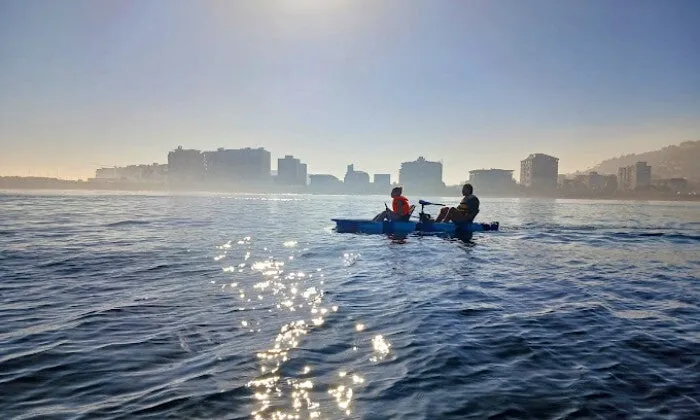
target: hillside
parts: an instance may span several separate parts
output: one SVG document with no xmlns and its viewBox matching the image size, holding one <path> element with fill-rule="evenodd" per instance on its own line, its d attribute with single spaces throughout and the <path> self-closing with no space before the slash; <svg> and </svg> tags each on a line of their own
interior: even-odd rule
<svg viewBox="0 0 700 420">
<path fill-rule="evenodd" d="M 659 150 L 636 154 L 631 154 L 609 159 L 586 171 L 595 171 L 605 174 L 617 174 L 619 167 L 631 165 L 638 161 L 645 161 L 652 166 L 652 174 L 653 178 L 667 178 L 682 177 L 694 182 L 700 182 L 700 141 L 687 141 L 679 144 L 665 147 Z"/>
</svg>

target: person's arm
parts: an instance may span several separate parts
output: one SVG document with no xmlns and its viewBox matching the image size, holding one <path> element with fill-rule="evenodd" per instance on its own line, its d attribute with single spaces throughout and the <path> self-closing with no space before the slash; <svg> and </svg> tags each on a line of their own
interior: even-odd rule
<svg viewBox="0 0 700 420">
<path fill-rule="evenodd" d="M 463 212 L 465 212 L 469 211 L 469 207 L 467 203 L 469 201 L 465 198 L 463 198 L 457 207 L 457 209 Z"/>
<path fill-rule="evenodd" d="M 479 201 L 477 197 L 472 195 L 471 197 L 466 200 L 467 214 L 471 216 L 471 217 L 475 217 L 479 212 L 479 205 L 480 205 Z"/>
<path fill-rule="evenodd" d="M 469 205 L 468 206 L 470 211 L 478 213 L 480 205 L 480 201 L 477 197 L 472 195 L 469 201 Z"/>
</svg>

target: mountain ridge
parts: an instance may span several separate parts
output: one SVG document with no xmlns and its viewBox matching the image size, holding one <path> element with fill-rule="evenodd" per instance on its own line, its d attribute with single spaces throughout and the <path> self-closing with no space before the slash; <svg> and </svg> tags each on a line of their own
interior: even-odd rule
<svg viewBox="0 0 700 420">
<path fill-rule="evenodd" d="M 593 171 L 603 174 L 617 174 L 619 167 L 631 165 L 639 161 L 644 161 L 652 167 L 652 177 L 664 179 L 671 178 L 685 178 L 692 182 L 700 182 L 700 140 L 693 141 L 684 141 L 676 145 L 670 145 L 657 150 L 640 153 L 627 154 L 604 160 L 595 166 L 585 171 L 587 173 Z"/>
</svg>

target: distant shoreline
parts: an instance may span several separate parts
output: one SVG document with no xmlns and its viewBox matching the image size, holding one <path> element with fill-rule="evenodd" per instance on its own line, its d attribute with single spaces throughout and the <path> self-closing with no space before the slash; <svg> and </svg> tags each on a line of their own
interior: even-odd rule
<svg viewBox="0 0 700 420">
<path fill-rule="evenodd" d="M 124 183 L 101 183 L 52 179 L 40 179 L 16 177 L 0 177 L 0 190 L 28 190 L 37 191 L 41 190 L 52 191 L 92 191 L 182 193 L 227 193 L 250 194 L 298 194 L 321 195 L 351 195 L 356 196 L 387 195 L 381 192 L 353 192 L 349 191 L 337 192 L 326 190 L 312 190 L 301 187 L 295 188 L 276 185 L 245 187 L 215 187 L 209 188 L 198 186 L 177 186 L 162 184 Z M 478 196 L 484 198 L 558 199 L 588 200 L 631 201 L 672 201 L 695 202 L 700 201 L 700 195 L 680 195 L 659 193 L 599 195 L 592 194 L 582 195 L 574 195 L 569 193 L 541 194 L 530 192 L 489 193 L 484 191 L 476 191 Z M 407 192 L 408 197 L 415 198 L 422 196 L 429 197 L 442 197 L 459 196 L 457 188 L 451 188 L 455 191 L 436 192 L 422 191 L 413 193 Z"/>
</svg>

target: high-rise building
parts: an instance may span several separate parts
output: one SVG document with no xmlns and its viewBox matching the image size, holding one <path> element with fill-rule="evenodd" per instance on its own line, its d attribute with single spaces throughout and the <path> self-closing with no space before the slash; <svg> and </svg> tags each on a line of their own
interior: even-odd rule
<svg viewBox="0 0 700 420">
<path fill-rule="evenodd" d="M 120 168 L 115 166 L 115 167 L 100 168 L 96 170 L 95 179 L 103 181 L 116 181 L 121 179 L 121 173 Z"/>
<path fill-rule="evenodd" d="M 476 191 L 485 192 L 506 192 L 514 190 L 516 183 L 513 177 L 513 170 L 495 169 L 481 169 L 469 171 L 469 183 L 472 184 Z"/>
<path fill-rule="evenodd" d="M 635 165 L 635 189 L 642 189 L 649 188 L 651 184 L 651 175 L 652 173 L 651 166 L 644 162 L 637 162 Z"/>
<path fill-rule="evenodd" d="M 278 166 L 276 179 L 277 183 L 287 185 L 307 185 L 307 165 L 300 162 L 300 160 L 295 158 L 291 155 L 287 155 L 283 158 L 278 159 Z"/>
<path fill-rule="evenodd" d="M 370 185 L 369 180 L 370 182 L 369 174 L 363 171 L 358 171 L 354 170 L 354 164 L 347 165 L 347 170 L 344 179 L 345 189 L 355 192 L 366 192 Z"/>
<path fill-rule="evenodd" d="M 633 165 L 618 168 L 618 188 L 622 191 L 633 191 L 646 189 L 650 187 L 651 183 L 651 167 L 645 162 L 637 162 Z"/>
<path fill-rule="evenodd" d="M 333 194 L 333 193 L 337 194 L 342 193 L 343 182 L 336 177 L 332 175 L 326 174 L 313 174 L 309 176 L 309 189 L 314 192 L 328 193 Z"/>
<path fill-rule="evenodd" d="M 301 163 L 299 167 L 299 177 L 300 185 L 307 186 L 308 184 L 308 165 L 304 163 Z"/>
<path fill-rule="evenodd" d="M 430 190 L 435 191 L 444 188 L 444 184 L 442 180 L 443 167 L 441 162 L 433 162 L 427 160 L 421 156 L 415 161 L 402 163 L 399 174 L 399 183 L 408 188 L 413 190 L 422 191 Z"/>
<path fill-rule="evenodd" d="M 374 174 L 373 182 L 375 189 L 389 189 L 391 185 L 391 175 L 389 174 Z"/>
<path fill-rule="evenodd" d="M 592 192 L 597 192 L 601 191 L 605 188 L 606 184 L 606 180 L 605 176 L 598 173 L 599 172 L 592 171 L 587 174 L 584 183 L 588 189 Z"/>
<path fill-rule="evenodd" d="M 603 191 L 607 194 L 614 194 L 618 189 L 618 177 L 615 175 L 603 175 L 604 179 L 604 184 Z"/>
<path fill-rule="evenodd" d="M 239 182 L 240 183 L 269 181 L 271 176 L 271 153 L 263 148 L 226 149 L 220 148 L 215 151 L 203 152 L 206 171 L 206 176 L 208 180 L 213 181 Z"/>
<path fill-rule="evenodd" d="M 168 153 L 168 178 L 173 182 L 191 182 L 203 180 L 205 172 L 204 160 L 201 151 L 193 149 L 183 149 L 181 145 L 176 149 Z"/>
<path fill-rule="evenodd" d="M 631 191 L 631 171 L 629 166 L 625 167 L 618 167 L 618 189 L 621 191 Z"/>
<path fill-rule="evenodd" d="M 528 156 L 525 160 L 521 161 L 520 184 L 528 188 L 543 191 L 552 191 L 556 190 L 558 181 L 558 163 L 559 159 L 555 157 L 540 153 L 536 153 Z"/>
</svg>

